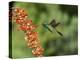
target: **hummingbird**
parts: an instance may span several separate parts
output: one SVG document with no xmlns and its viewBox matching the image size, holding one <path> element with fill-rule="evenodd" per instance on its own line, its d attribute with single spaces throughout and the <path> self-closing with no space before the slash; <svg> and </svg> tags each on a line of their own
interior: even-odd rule
<svg viewBox="0 0 80 60">
<path fill-rule="evenodd" d="M 55 28 L 61 23 L 59 21 L 57 24 L 55 19 L 54 19 L 49 23 L 44 23 L 42 24 L 43 26 L 44 27 L 50 31 L 50 32 L 54 32 L 47 26 L 51 26 L 54 30 L 55 29 L 56 32 L 61 36 L 62 36 L 64 35 Z"/>
</svg>

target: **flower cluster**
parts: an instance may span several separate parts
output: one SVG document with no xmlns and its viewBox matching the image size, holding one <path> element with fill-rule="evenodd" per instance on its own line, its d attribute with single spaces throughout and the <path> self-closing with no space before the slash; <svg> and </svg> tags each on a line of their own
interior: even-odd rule
<svg viewBox="0 0 80 60">
<path fill-rule="evenodd" d="M 28 48 L 32 48 L 32 52 L 34 56 L 39 56 L 37 57 L 42 56 L 43 56 L 43 52 L 44 50 L 41 46 L 40 41 L 38 37 L 38 33 L 34 31 L 37 27 L 36 25 L 32 23 L 32 20 L 28 19 L 28 15 L 23 9 L 19 8 L 15 8 L 14 10 L 13 8 L 13 17 L 15 21 L 19 26 L 19 28 L 17 29 L 24 31 L 24 32 L 26 36 L 25 37 L 25 41 L 26 41 L 28 46 L 30 47 Z"/>
</svg>

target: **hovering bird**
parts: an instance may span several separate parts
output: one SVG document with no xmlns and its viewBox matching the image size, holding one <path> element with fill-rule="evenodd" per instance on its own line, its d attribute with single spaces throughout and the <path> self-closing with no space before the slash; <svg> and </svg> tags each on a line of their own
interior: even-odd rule
<svg viewBox="0 0 80 60">
<path fill-rule="evenodd" d="M 61 23 L 58 22 L 57 24 L 54 18 L 50 23 L 44 23 L 42 24 L 43 26 L 44 27 L 50 31 L 50 32 L 54 32 L 47 26 L 51 26 L 54 30 L 55 29 L 56 32 L 61 36 L 62 36 L 64 35 L 55 28 Z"/>
</svg>

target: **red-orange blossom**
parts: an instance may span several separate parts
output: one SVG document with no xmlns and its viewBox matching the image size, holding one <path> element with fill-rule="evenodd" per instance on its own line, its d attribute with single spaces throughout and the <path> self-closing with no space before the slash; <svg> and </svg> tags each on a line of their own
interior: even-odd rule
<svg viewBox="0 0 80 60">
<path fill-rule="evenodd" d="M 15 21 L 19 26 L 19 29 L 23 31 L 24 31 L 25 35 L 25 41 L 26 41 L 29 48 L 32 48 L 32 52 L 34 56 L 39 56 L 37 57 L 43 56 L 43 52 L 44 50 L 41 45 L 40 42 L 38 35 L 38 33 L 34 31 L 37 27 L 36 25 L 32 23 L 32 20 L 28 19 L 28 14 L 22 9 L 20 8 L 16 8 L 12 10 L 13 16 L 13 17 Z"/>
</svg>

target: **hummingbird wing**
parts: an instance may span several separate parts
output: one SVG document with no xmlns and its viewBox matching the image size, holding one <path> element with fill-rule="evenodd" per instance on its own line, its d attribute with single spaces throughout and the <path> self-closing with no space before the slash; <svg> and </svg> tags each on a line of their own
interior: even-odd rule
<svg viewBox="0 0 80 60">
<path fill-rule="evenodd" d="M 56 22 L 54 18 L 50 23 L 50 25 L 56 24 Z"/>
<path fill-rule="evenodd" d="M 54 18 L 50 23 L 49 25 L 50 25 L 54 28 L 57 26 L 59 25 L 57 25 L 58 23 L 57 24 Z"/>
<path fill-rule="evenodd" d="M 43 26 L 44 27 L 50 31 L 51 33 L 52 31 L 46 24 L 42 24 Z"/>
<path fill-rule="evenodd" d="M 61 23 L 58 23 L 54 26 L 56 27 Z"/>
</svg>

